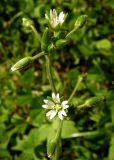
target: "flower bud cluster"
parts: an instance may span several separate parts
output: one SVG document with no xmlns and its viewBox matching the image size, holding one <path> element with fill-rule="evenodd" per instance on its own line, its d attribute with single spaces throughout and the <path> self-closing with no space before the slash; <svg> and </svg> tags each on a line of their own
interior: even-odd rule
<svg viewBox="0 0 114 160">
<path fill-rule="evenodd" d="M 80 16 L 76 21 L 74 27 L 74 29 L 69 32 L 66 36 L 63 36 L 64 35 L 60 33 L 62 32 L 61 31 L 63 24 L 65 21 L 67 14 L 63 14 L 65 13 L 63 11 L 58 14 L 60 15 L 57 15 L 57 11 L 55 9 L 51 9 L 49 14 L 47 13 L 46 12 L 45 17 L 49 24 L 49 28 L 47 27 L 44 32 L 40 41 L 41 41 L 41 50 L 48 53 L 52 52 L 56 49 L 58 49 L 62 47 L 67 44 L 69 38 L 71 34 L 75 32 L 77 28 L 79 28 L 83 27 L 86 22 L 87 18 L 87 16 L 85 15 Z M 32 63 L 33 60 L 32 57 L 25 57 L 16 63 L 11 69 L 12 71 L 16 71 L 24 68 L 28 66 Z M 35 28 L 33 21 L 27 18 L 22 18 L 22 25 L 26 31 L 27 32 L 33 31 L 38 37 L 40 40 L 40 36 L 39 34 Z M 61 38 L 61 34 L 62 36 Z"/>
</svg>

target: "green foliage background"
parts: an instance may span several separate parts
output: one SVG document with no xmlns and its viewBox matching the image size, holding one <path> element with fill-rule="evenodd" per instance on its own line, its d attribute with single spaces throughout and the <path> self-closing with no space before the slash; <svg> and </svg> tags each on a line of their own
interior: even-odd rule
<svg viewBox="0 0 114 160">
<path fill-rule="evenodd" d="M 72 104 L 73 108 L 69 110 L 69 118 L 64 123 L 62 134 L 62 149 L 59 160 L 114 160 L 114 80 L 114 0 L 108 0 L 45 0 L 1 0 L 0 3 L 0 160 L 47 160 L 46 149 L 46 139 L 50 131 L 53 124 L 45 119 L 44 111 L 41 106 L 43 100 L 46 96 L 51 94 L 51 89 L 49 85 L 46 73 L 45 59 L 42 58 L 34 62 L 34 65 L 28 70 L 15 73 L 11 73 L 10 69 L 12 65 L 25 56 L 34 55 L 40 51 L 40 45 L 36 36 L 32 33 L 25 33 L 22 27 L 22 17 L 28 17 L 32 19 L 41 36 L 47 25 L 44 16 L 46 11 L 48 11 L 52 8 L 56 9 L 60 12 L 62 10 L 68 14 L 65 24 L 65 28 L 72 29 L 77 17 L 83 14 L 87 14 L 89 18 L 85 27 L 81 29 L 71 37 L 71 40 L 66 47 L 60 49 L 52 55 L 53 68 L 53 72 L 56 85 L 58 91 L 67 98 L 69 97 L 71 93 L 79 75 L 82 74 L 87 74 L 84 80 L 81 84 L 75 96 L 72 100 Z M 81 104 L 88 98 L 94 96 L 105 96 L 107 101 L 92 109 L 77 114 L 76 110 L 76 106 Z"/>
</svg>

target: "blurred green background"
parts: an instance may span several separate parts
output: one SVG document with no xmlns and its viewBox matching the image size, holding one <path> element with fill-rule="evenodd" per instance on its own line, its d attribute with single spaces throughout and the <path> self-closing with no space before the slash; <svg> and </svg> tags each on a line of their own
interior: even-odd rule
<svg viewBox="0 0 114 160">
<path fill-rule="evenodd" d="M 65 97 L 68 98 L 74 87 L 78 77 L 81 74 L 87 74 L 84 80 L 81 84 L 75 96 L 72 100 L 72 107 L 69 111 L 69 118 L 64 123 L 62 134 L 62 150 L 60 153 L 60 160 L 114 160 L 114 1 L 112 0 L 30 0 L 1 0 L 0 3 L 0 160 L 48 160 L 46 153 L 46 142 L 47 134 L 50 130 L 51 122 L 47 121 L 43 113 L 42 102 L 46 96 L 51 94 L 51 89 L 49 85 L 46 73 L 45 59 L 43 58 L 36 60 L 32 66 L 28 70 L 24 70 L 20 72 L 12 73 L 10 69 L 12 65 L 25 56 L 32 56 L 41 51 L 37 37 L 32 33 L 26 33 L 22 26 L 22 17 L 27 17 L 32 19 L 38 31 L 41 36 L 47 25 L 45 18 L 45 12 L 55 8 L 58 12 L 63 11 L 68 14 L 64 27 L 70 31 L 72 29 L 77 17 L 84 14 L 88 15 L 88 21 L 84 28 L 80 29 L 77 33 L 73 34 L 69 43 L 63 48 L 52 54 L 52 61 L 54 78 L 58 92 Z M 105 96 L 107 101 L 89 110 L 77 114 L 76 110 L 76 106 L 81 104 L 88 98 L 94 96 Z"/>
</svg>

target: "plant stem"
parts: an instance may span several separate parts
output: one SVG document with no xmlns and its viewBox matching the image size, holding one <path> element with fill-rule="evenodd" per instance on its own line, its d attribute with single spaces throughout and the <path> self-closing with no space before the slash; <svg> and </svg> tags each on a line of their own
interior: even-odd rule
<svg viewBox="0 0 114 160">
<path fill-rule="evenodd" d="M 61 146 L 61 138 L 60 140 L 62 128 L 63 124 L 63 120 L 60 120 L 59 123 L 59 125 L 56 136 L 58 139 L 58 143 L 55 150 L 54 154 L 52 158 L 52 160 L 58 160 L 59 158 L 59 154 Z"/>
<path fill-rule="evenodd" d="M 38 39 L 41 44 L 41 37 L 37 30 L 36 29 L 32 24 L 31 26 L 30 26 L 33 32 L 34 32 Z"/>
<path fill-rule="evenodd" d="M 63 124 L 63 120 L 60 120 L 59 123 L 59 125 L 57 133 L 59 138 L 60 138 L 61 133 Z"/>
<path fill-rule="evenodd" d="M 78 80 L 74 88 L 74 89 L 71 94 L 68 100 L 70 102 L 72 98 L 76 92 L 79 86 L 79 85 L 83 78 L 81 77 L 83 76 L 79 76 Z"/>
<path fill-rule="evenodd" d="M 32 57 L 33 60 L 35 60 L 47 54 L 48 53 L 42 52 L 39 53 Z"/>
<path fill-rule="evenodd" d="M 92 136 L 90 137 L 104 133 L 103 131 L 102 133 L 99 131 L 87 131 L 89 132 L 84 132 L 74 133 L 68 137 L 66 138 L 72 138 L 85 137 L 89 137 Z"/>
<path fill-rule="evenodd" d="M 72 29 L 66 36 L 66 39 L 70 38 L 71 35 L 79 29 L 80 28 L 76 28 Z"/>
<path fill-rule="evenodd" d="M 55 150 L 55 152 L 52 158 L 52 160 L 58 160 L 59 158 L 60 145 L 60 139 Z"/>
<path fill-rule="evenodd" d="M 46 61 L 47 73 L 49 80 L 49 82 L 53 92 L 56 93 L 56 90 L 53 78 L 51 68 L 51 63 L 50 56 L 48 55 L 44 56 L 46 57 Z"/>
<path fill-rule="evenodd" d="M 23 12 L 21 11 L 19 12 L 13 16 L 9 22 L 8 23 L 10 26 L 12 24 L 14 20 L 23 14 Z"/>
</svg>

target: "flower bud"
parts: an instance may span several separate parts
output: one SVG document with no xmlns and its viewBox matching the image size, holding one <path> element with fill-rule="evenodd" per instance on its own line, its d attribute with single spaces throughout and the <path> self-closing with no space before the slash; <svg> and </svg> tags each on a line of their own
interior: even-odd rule
<svg viewBox="0 0 114 160">
<path fill-rule="evenodd" d="M 103 96 L 101 97 L 93 97 L 86 100 L 85 103 L 77 107 L 80 108 L 86 108 L 93 107 L 99 104 L 105 100 L 105 97 Z"/>
<path fill-rule="evenodd" d="M 26 18 L 22 18 L 22 23 L 23 27 L 28 28 L 32 26 L 33 24 L 32 20 Z"/>
<path fill-rule="evenodd" d="M 42 51 L 46 51 L 48 47 L 49 41 L 49 30 L 50 29 L 46 28 L 43 34 L 42 38 L 41 47 Z"/>
<path fill-rule="evenodd" d="M 104 101 L 104 96 L 100 97 L 93 97 L 86 100 L 85 103 L 86 105 L 92 107 L 90 106 L 94 106 Z"/>
<path fill-rule="evenodd" d="M 49 45 L 48 48 L 48 52 L 49 52 L 53 51 L 55 47 L 53 43 Z"/>
<path fill-rule="evenodd" d="M 87 20 L 87 17 L 89 16 L 85 15 L 81 15 L 83 16 L 79 16 L 76 21 L 74 26 L 77 28 L 80 28 L 84 26 Z"/>
<path fill-rule="evenodd" d="M 56 47 L 59 48 L 65 45 L 67 42 L 65 39 L 61 39 L 57 41 L 56 42 Z"/>
<path fill-rule="evenodd" d="M 17 62 L 11 69 L 12 73 L 14 71 L 20 70 L 29 66 L 33 61 L 32 57 L 26 57 L 22 59 Z"/>
</svg>

